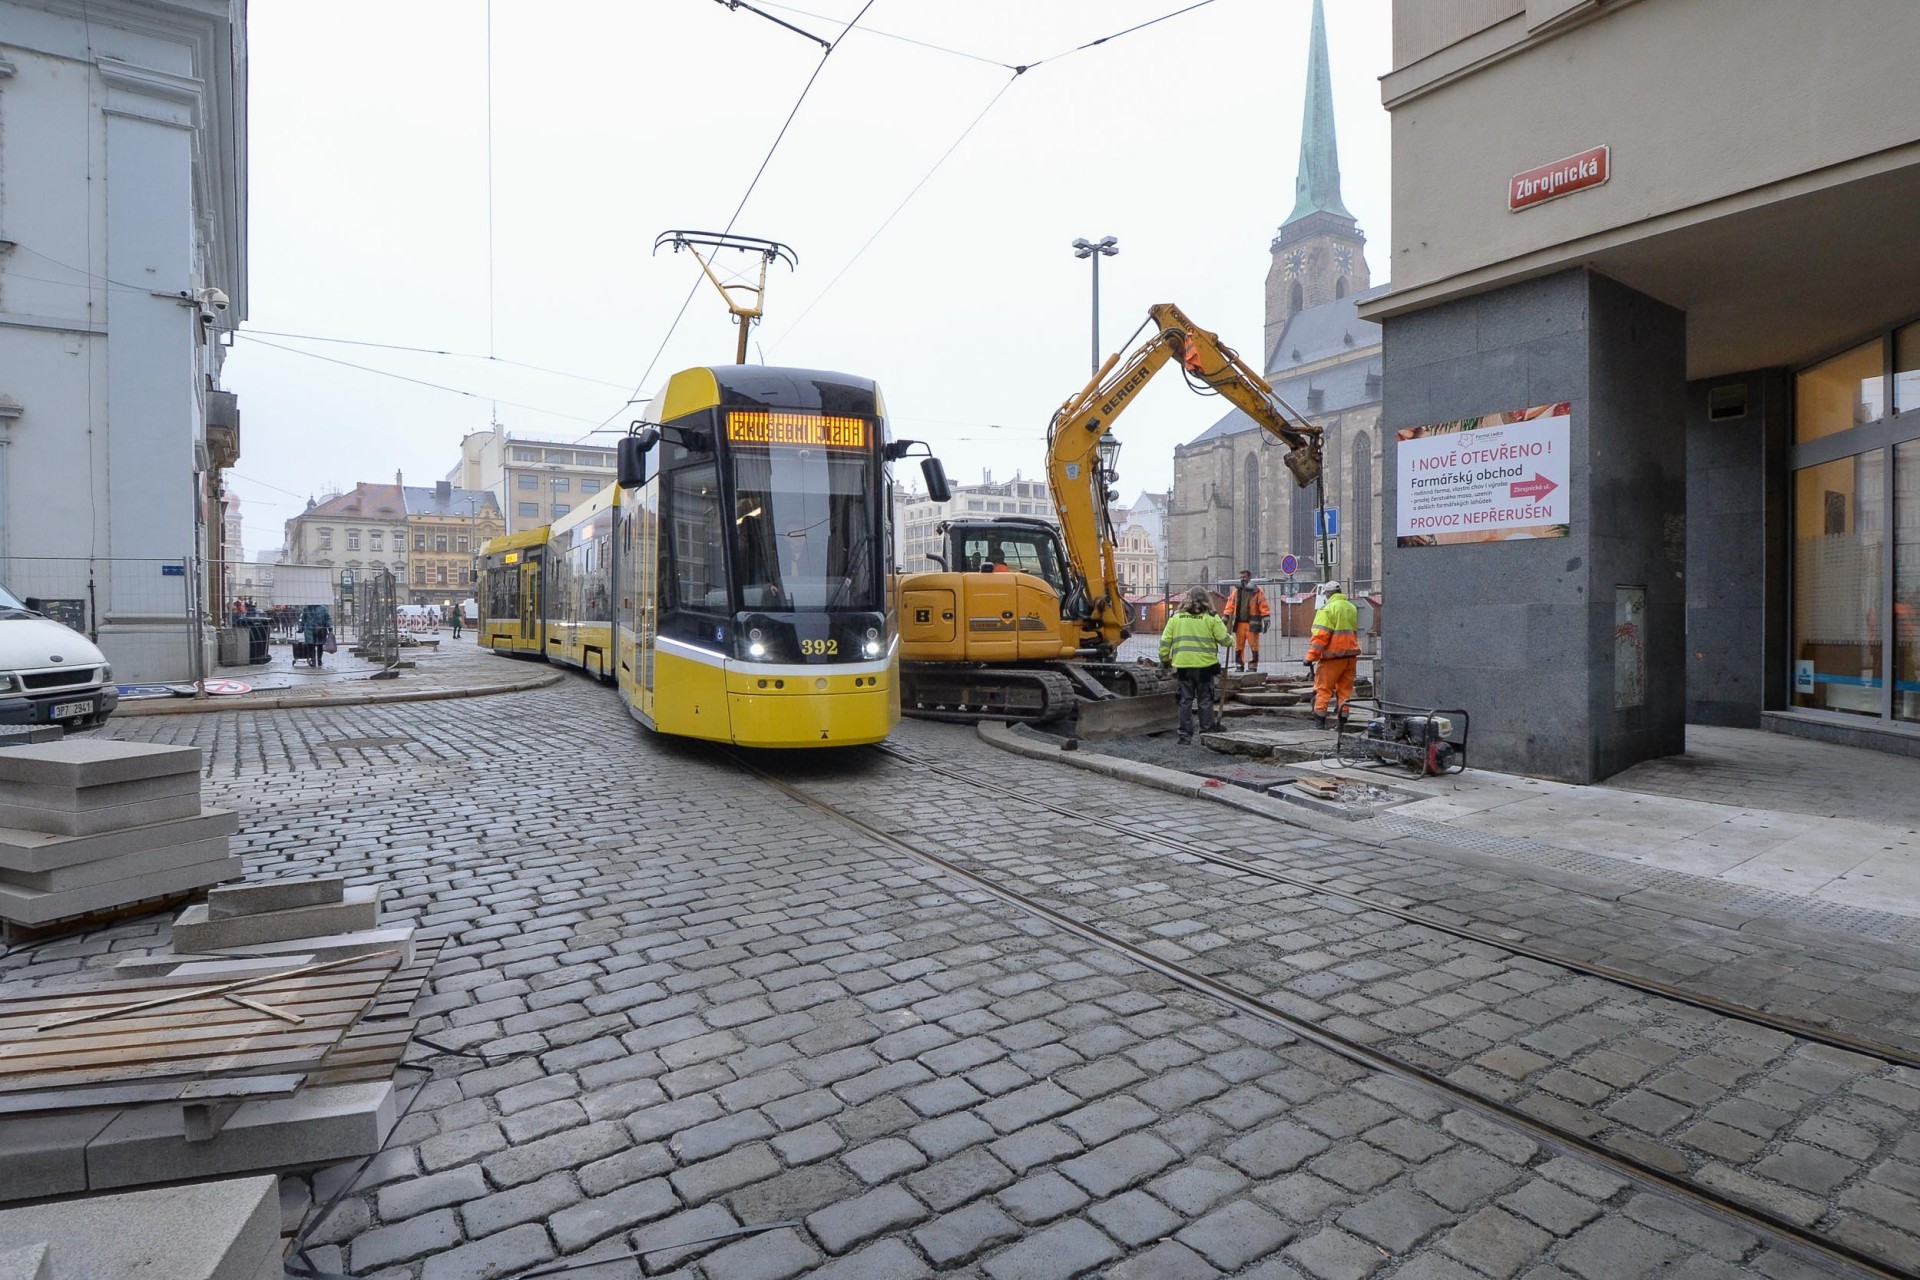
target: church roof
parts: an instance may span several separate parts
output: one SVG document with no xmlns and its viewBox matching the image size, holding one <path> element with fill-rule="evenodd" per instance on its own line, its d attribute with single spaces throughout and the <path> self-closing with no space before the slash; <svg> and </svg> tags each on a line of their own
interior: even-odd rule
<svg viewBox="0 0 1920 1280">
<path fill-rule="evenodd" d="M 1385 293 L 1391 287 L 1386 282 L 1367 291 L 1302 310 L 1291 317 L 1266 364 L 1265 375 L 1279 396 L 1296 411 L 1310 418 L 1380 401 L 1381 327 L 1358 317 L 1357 303 Z M 1259 424 L 1236 408 L 1188 443 L 1197 444 L 1257 429 Z M 1289 371 L 1343 356 L 1353 357 L 1309 373 L 1289 375 Z M 1309 394 L 1315 390 L 1323 393 L 1316 407 Z"/>
<path fill-rule="evenodd" d="M 1296 204 L 1283 227 L 1321 211 L 1353 221 L 1341 198 L 1331 83 L 1322 0 L 1314 0 L 1299 164 L 1296 179 Z"/>
</svg>

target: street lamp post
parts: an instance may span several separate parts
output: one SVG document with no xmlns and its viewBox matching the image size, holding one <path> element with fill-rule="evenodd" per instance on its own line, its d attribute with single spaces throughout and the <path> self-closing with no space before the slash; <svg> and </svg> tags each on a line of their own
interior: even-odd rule
<svg viewBox="0 0 1920 1280">
<path fill-rule="evenodd" d="M 1117 255 L 1117 239 L 1109 235 L 1094 243 L 1082 238 L 1072 241 L 1076 257 L 1092 260 L 1092 370 L 1097 375 L 1102 361 L 1102 352 L 1099 336 L 1099 264 L 1101 257 Z"/>
</svg>

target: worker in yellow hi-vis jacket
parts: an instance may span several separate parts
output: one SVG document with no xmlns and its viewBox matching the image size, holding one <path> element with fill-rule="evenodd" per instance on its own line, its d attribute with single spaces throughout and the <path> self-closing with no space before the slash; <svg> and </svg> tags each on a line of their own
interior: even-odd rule
<svg viewBox="0 0 1920 1280">
<path fill-rule="evenodd" d="M 1314 709 L 1316 727 L 1325 728 L 1330 704 L 1338 715 L 1352 698 L 1359 652 L 1357 609 L 1336 580 L 1323 585 L 1326 602 L 1316 613 L 1305 661 L 1314 672 L 1315 684 Z"/>
<path fill-rule="evenodd" d="M 1211 597 L 1204 587 L 1194 587 L 1188 594 L 1181 609 L 1170 616 L 1161 636 L 1159 650 L 1162 666 L 1171 666 L 1178 680 L 1178 741 L 1184 745 L 1191 741 L 1194 725 L 1194 709 L 1198 704 L 1201 732 L 1212 732 L 1217 722 L 1213 691 L 1214 679 L 1221 667 L 1219 652 L 1232 641 L 1223 620 L 1213 611 Z"/>
</svg>

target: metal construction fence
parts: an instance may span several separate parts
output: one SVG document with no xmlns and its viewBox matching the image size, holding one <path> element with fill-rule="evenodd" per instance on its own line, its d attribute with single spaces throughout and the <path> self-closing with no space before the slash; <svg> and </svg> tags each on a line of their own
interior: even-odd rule
<svg viewBox="0 0 1920 1280">
<path fill-rule="evenodd" d="M 390 666 L 399 660 L 400 630 L 398 611 L 398 582 L 390 571 L 382 571 L 366 578 L 355 585 L 354 596 L 359 609 L 359 644 L 366 659 Z"/>
</svg>

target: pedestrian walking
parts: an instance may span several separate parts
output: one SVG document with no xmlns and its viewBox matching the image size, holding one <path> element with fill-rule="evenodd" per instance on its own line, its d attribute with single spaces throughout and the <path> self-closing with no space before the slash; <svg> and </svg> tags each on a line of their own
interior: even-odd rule
<svg viewBox="0 0 1920 1280">
<path fill-rule="evenodd" d="M 306 649 L 309 665 L 316 668 L 322 667 L 325 648 L 331 641 L 332 633 L 330 612 L 324 605 L 310 604 L 302 610 L 299 627 L 301 637 Z"/>
<path fill-rule="evenodd" d="M 1251 571 L 1242 569 L 1238 586 L 1230 592 L 1225 608 L 1225 615 L 1232 627 L 1234 653 L 1237 671 L 1246 672 L 1249 668 L 1245 653 L 1251 648 L 1251 669 L 1258 670 L 1259 664 L 1260 636 L 1267 628 L 1271 611 L 1269 602 L 1263 590 L 1251 583 Z"/>
<path fill-rule="evenodd" d="M 455 606 L 450 612 L 450 622 L 452 639 L 458 640 L 462 636 L 464 608 Z"/>
<path fill-rule="evenodd" d="M 1172 667 L 1178 680 L 1178 742 L 1183 745 L 1191 742 L 1197 705 L 1201 732 L 1212 732 L 1218 724 L 1214 698 L 1214 679 L 1221 669 L 1220 650 L 1229 645 L 1232 639 L 1222 619 L 1214 613 L 1207 589 L 1195 586 L 1186 596 L 1182 608 L 1171 616 L 1161 634 L 1159 650 L 1161 665 Z"/>
<path fill-rule="evenodd" d="M 1314 711 L 1316 728 L 1326 728 L 1330 705 L 1337 718 L 1343 719 L 1346 707 L 1352 697 L 1359 653 L 1357 608 L 1343 592 L 1340 581 L 1328 581 L 1322 588 L 1326 602 L 1316 613 L 1305 661 L 1314 676 Z"/>
</svg>

